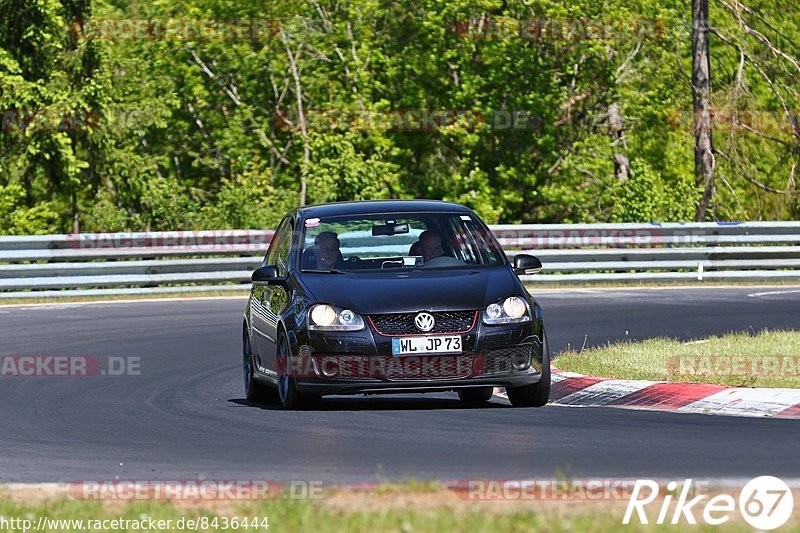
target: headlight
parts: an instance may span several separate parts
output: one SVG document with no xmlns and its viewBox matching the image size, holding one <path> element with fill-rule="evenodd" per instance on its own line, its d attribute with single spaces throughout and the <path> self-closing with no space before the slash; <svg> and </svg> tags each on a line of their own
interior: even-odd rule
<svg viewBox="0 0 800 533">
<path fill-rule="evenodd" d="M 527 310 L 527 305 L 520 297 L 508 297 L 503 303 L 503 312 L 510 318 L 516 319 L 521 318 L 524 316 Z"/>
<path fill-rule="evenodd" d="M 486 310 L 486 316 L 493 320 L 501 318 L 503 314 L 503 309 L 501 305 L 495 303 L 489 305 Z"/>
<path fill-rule="evenodd" d="M 490 304 L 483 313 L 483 322 L 487 324 L 500 324 L 525 322 L 531 320 L 531 313 L 527 301 L 520 297 L 516 296 L 512 296 L 498 302 Z"/>
<path fill-rule="evenodd" d="M 343 309 L 324 304 L 317 304 L 310 307 L 309 314 L 308 326 L 310 330 L 323 331 L 356 331 L 364 328 L 364 322 L 361 316 L 348 309 Z"/>
</svg>

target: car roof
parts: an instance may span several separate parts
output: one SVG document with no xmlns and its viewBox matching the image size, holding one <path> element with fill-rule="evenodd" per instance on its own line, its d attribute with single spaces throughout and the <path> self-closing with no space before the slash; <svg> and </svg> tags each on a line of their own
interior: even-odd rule
<svg viewBox="0 0 800 533">
<path fill-rule="evenodd" d="M 327 217 L 331 216 L 390 213 L 413 212 L 444 212 L 473 214 L 470 209 L 460 204 L 435 200 L 376 200 L 374 201 L 342 202 L 303 207 L 297 209 L 298 214 L 303 218 Z"/>
</svg>

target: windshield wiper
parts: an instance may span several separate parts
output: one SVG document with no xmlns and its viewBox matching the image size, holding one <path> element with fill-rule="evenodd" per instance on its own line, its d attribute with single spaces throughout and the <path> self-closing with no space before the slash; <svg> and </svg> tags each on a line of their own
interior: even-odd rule
<svg viewBox="0 0 800 533">
<path fill-rule="evenodd" d="M 326 270 L 316 269 L 301 269 L 301 272 L 308 273 L 313 273 L 336 274 L 345 274 L 346 272 L 341 270 L 335 269 Z"/>
</svg>

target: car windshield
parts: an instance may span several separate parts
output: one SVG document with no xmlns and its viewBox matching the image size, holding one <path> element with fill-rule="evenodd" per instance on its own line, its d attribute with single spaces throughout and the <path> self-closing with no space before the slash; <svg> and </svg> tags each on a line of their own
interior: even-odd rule
<svg viewBox="0 0 800 533">
<path fill-rule="evenodd" d="M 496 266 L 504 263 L 505 257 L 495 238 L 482 222 L 472 215 L 455 213 L 386 213 L 373 215 L 343 216 L 305 219 L 303 231 L 302 250 L 299 258 L 301 270 L 327 272 L 379 271 L 390 269 L 442 269 Z"/>
</svg>

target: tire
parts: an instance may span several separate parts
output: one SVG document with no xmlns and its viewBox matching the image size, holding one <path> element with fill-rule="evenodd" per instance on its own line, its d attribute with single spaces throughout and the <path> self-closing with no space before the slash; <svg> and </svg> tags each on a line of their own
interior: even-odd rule
<svg viewBox="0 0 800 533">
<path fill-rule="evenodd" d="M 544 352 L 542 374 L 539 382 L 525 386 L 506 389 L 508 398 L 513 407 L 541 407 L 546 405 L 549 400 L 551 386 L 550 355 L 546 335 L 544 335 L 545 339 L 543 350 Z"/>
<path fill-rule="evenodd" d="M 256 403 L 262 403 L 275 401 L 277 397 L 275 389 L 264 384 L 257 379 L 256 375 L 250 338 L 246 326 L 243 333 L 243 378 L 245 394 L 248 401 Z"/>
<path fill-rule="evenodd" d="M 292 375 L 290 361 L 291 355 L 288 342 L 284 333 L 280 332 L 278 336 L 277 350 L 278 370 L 278 396 L 281 407 L 286 410 L 312 409 L 318 406 L 322 397 L 302 393 L 297 389 L 295 379 Z"/>
<path fill-rule="evenodd" d="M 459 399 L 464 403 L 469 404 L 478 404 L 487 402 L 492 398 L 493 392 L 493 387 L 475 387 L 477 388 L 459 389 L 458 392 Z"/>
</svg>

